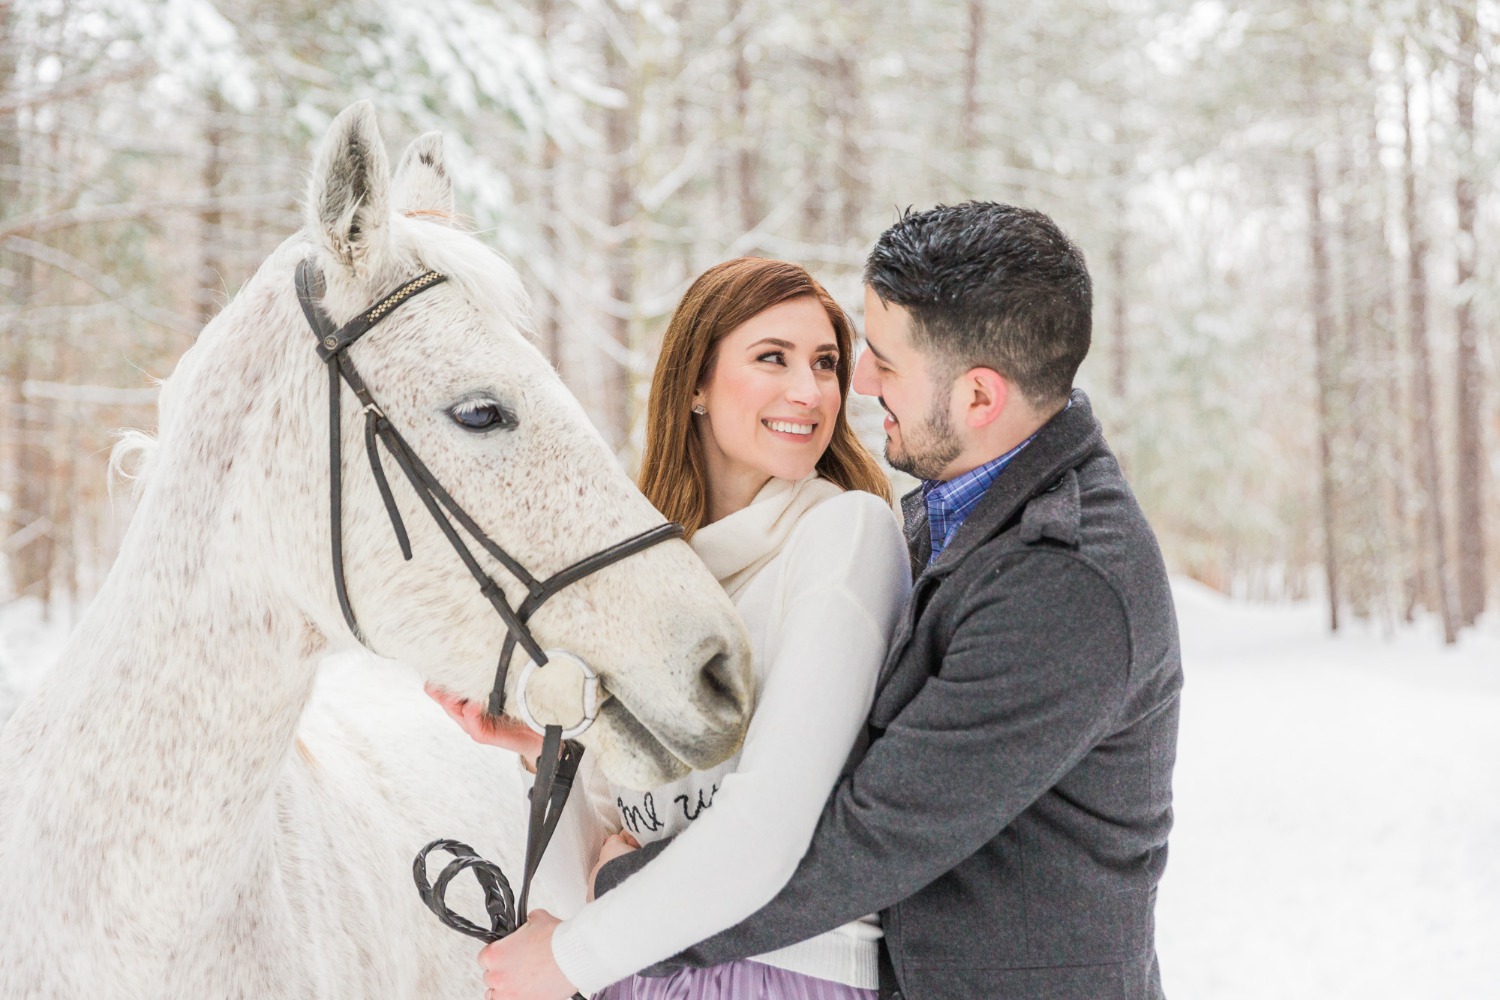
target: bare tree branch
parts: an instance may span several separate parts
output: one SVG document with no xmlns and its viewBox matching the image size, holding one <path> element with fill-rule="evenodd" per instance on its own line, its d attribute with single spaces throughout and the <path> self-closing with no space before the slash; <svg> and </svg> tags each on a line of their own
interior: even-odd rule
<svg viewBox="0 0 1500 1000">
<path fill-rule="evenodd" d="M 21 384 L 21 395 L 23 399 L 44 399 L 106 406 L 155 404 L 159 395 L 159 387 L 120 387 L 53 382 L 40 380 L 28 380 Z"/>
<path fill-rule="evenodd" d="M 83 76 L 63 83 L 46 90 L 0 96 L 0 116 L 14 115 L 17 111 L 73 98 L 96 91 L 110 85 L 140 78 L 149 75 L 155 68 L 155 64 L 147 59 L 107 71 Z"/>
<path fill-rule="evenodd" d="M 76 206 L 69 209 L 47 211 L 17 218 L 0 228 L 0 240 L 18 236 L 33 236 L 71 227 L 136 219 L 157 213 L 176 212 L 200 212 L 211 207 L 219 210 L 254 209 L 277 207 L 286 202 L 287 194 L 279 192 L 232 196 L 213 196 L 134 202 L 121 204 Z"/>
<path fill-rule="evenodd" d="M 54 247 L 21 237 L 11 236 L 0 243 L 4 249 L 60 270 L 66 273 L 113 300 L 139 318 L 174 331 L 192 334 L 198 332 L 199 326 L 188 318 L 139 302 L 111 276 L 94 268 L 86 262 Z"/>
</svg>

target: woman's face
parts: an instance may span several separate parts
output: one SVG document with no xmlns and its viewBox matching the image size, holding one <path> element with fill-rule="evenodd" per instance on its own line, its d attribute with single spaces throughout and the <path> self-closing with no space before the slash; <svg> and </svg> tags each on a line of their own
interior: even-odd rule
<svg viewBox="0 0 1500 1000">
<path fill-rule="evenodd" d="M 754 474 L 796 481 L 812 472 L 830 442 L 841 403 L 837 367 L 840 360 L 835 331 L 824 308 L 815 297 L 807 296 L 785 301 L 754 316 L 720 339 L 715 360 L 693 400 L 707 412 L 694 418 L 702 438 L 709 476 Z"/>
</svg>

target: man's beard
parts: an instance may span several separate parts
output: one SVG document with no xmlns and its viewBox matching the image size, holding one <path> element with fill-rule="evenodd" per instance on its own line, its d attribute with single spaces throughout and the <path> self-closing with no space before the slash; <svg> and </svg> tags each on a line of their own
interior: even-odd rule
<svg viewBox="0 0 1500 1000">
<path fill-rule="evenodd" d="M 902 436 L 902 450 L 894 451 L 889 436 L 885 443 L 884 453 L 889 466 L 919 479 L 928 480 L 940 479 L 947 467 L 962 451 L 963 441 L 953 429 L 946 405 L 947 400 L 936 394 L 932 406 L 925 422 L 910 427 L 898 421 Z"/>
</svg>

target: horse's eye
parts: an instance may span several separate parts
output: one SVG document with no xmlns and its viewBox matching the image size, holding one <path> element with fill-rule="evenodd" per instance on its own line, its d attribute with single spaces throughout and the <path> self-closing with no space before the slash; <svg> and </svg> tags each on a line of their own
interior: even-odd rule
<svg viewBox="0 0 1500 1000">
<path fill-rule="evenodd" d="M 518 424 L 513 415 L 495 402 L 484 400 L 470 400 L 454 405 L 448 413 L 455 423 L 467 430 L 474 431 L 484 431 L 497 428 L 506 429 L 513 429 Z"/>
</svg>

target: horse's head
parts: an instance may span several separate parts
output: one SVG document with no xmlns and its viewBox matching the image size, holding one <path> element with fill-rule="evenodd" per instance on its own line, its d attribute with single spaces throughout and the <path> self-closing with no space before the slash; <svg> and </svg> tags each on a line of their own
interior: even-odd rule
<svg viewBox="0 0 1500 1000">
<path fill-rule="evenodd" d="M 207 331 L 192 354 L 221 354 L 204 343 L 216 339 L 259 340 L 246 380 L 272 382 L 255 440 L 271 481 L 262 492 L 270 512 L 271 552 L 302 567 L 297 599 L 310 623 L 337 644 L 355 641 L 336 603 L 330 559 L 326 375 L 292 287 L 296 263 L 310 257 L 327 284 L 321 303 L 335 325 L 348 322 L 398 285 L 430 269 L 448 280 L 400 305 L 349 350 L 349 357 L 392 424 L 437 480 L 490 538 L 539 579 L 663 522 L 662 516 L 639 493 L 548 363 L 524 336 L 527 303 L 517 275 L 501 258 L 453 226 L 452 191 L 436 133 L 412 143 L 393 180 L 371 107 L 363 102 L 339 114 L 322 144 L 311 181 L 304 233 L 286 242 Z M 724 760 L 741 745 L 753 697 L 747 640 L 722 589 L 682 540 L 669 540 L 610 565 L 550 597 L 529 622 L 540 647 L 574 651 L 598 671 L 606 694 L 599 719 L 581 739 L 596 750 L 612 779 L 642 788 Z M 483 699 L 490 690 L 506 628 L 395 462 L 383 454 L 384 467 L 410 538 L 413 558 L 404 561 L 366 456 L 364 415 L 352 392 L 342 392 L 342 549 L 350 603 L 369 648 L 410 664 L 434 683 L 467 697 Z M 528 703 L 543 722 L 577 718 L 579 679 L 569 666 L 540 670 L 528 690 Z M 517 607 L 527 593 L 504 567 L 459 529 L 478 562 Z M 514 685 L 527 656 L 518 649 L 509 676 L 508 711 L 515 710 Z M 177 402 L 170 384 L 163 400 L 163 431 Z"/>
</svg>

